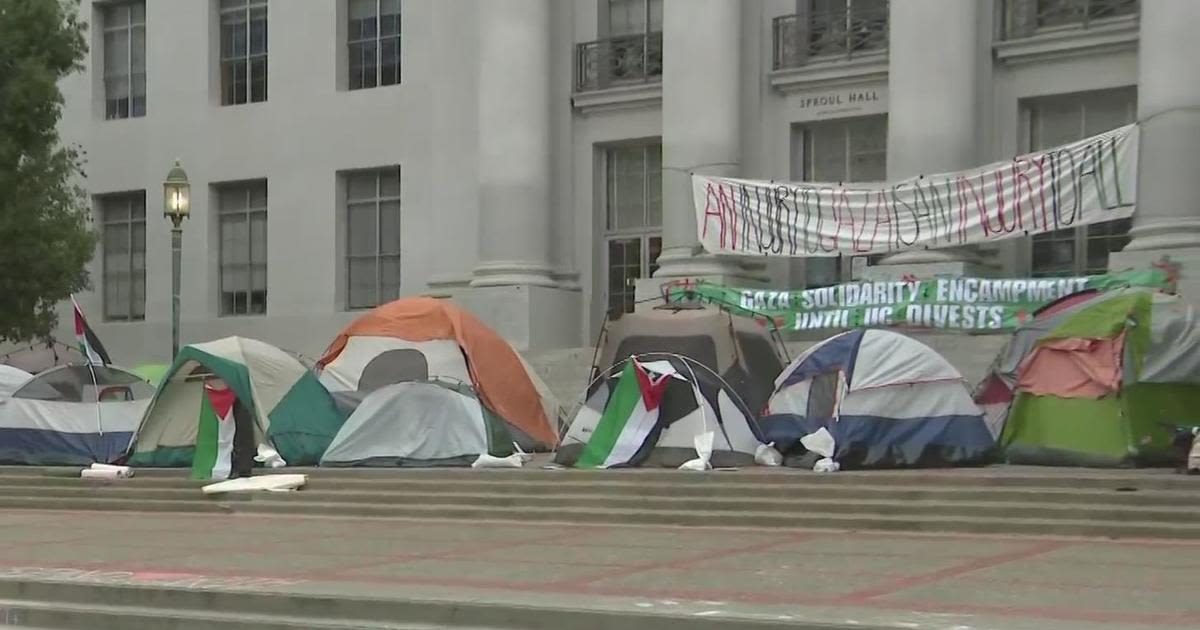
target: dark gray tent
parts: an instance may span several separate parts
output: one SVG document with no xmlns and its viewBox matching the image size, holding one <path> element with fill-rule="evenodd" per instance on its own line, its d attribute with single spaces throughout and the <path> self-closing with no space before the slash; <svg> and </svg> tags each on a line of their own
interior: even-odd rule
<svg viewBox="0 0 1200 630">
<path fill-rule="evenodd" d="M 737 317 L 716 308 L 689 304 L 669 304 L 652 309 L 624 315 L 608 323 L 599 349 L 597 362 L 593 367 L 593 377 L 634 355 L 650 353 L 670 353 L 690 358 L 714 372 L 735 391 L 755 415 L 763 410 L 772 393 L 774 380 L 784 368 L 776 344 L 765 327 L 748 318 Z"/>
<path fill-rule="evenodd" d="M 636 360 L 644 365 L 667 361 L 679 377 L 670 380 L 661 402 L 656 425 L 627 466 L 653 466 L 676 467 L 696 457 L 695 437 L 710 430 L 714 434 L 711 464 L 715 467 L 753 465 L 756 448 L 762 443 L 753 414 L 730 385 L 709 368 L 689 358 L 672 354 L 649 353 L 636 356 Z M 621 375 L 623 361 L 590 384 L 586 403 L 575 414 L 556 454 L 555 462 L 567 466 L 574 465 L 599 422 Z"/>
</svg>

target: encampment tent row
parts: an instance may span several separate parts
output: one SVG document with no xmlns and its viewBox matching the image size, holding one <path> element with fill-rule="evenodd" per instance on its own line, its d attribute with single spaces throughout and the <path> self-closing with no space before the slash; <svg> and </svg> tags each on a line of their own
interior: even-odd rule
<svg viewBox="0 0 1200 630">
<path fill-rule="evenodd" d="M 555 466 L 589 469 L 667 467 L 699 470 L 781 464 L 817 470 L 968 466 L 1004 461 L 1025 464 L 1104 466 L 1155 465 L 1172 459 L 1176 424 L 1191 420 L 1200 405 L 1200 322 L 1193 307 L 1176 297 L 1145 288 L 1099 288 L 1073 293 L 1042 307 L 1016 329 L 973 394 L 953 364 L 914 336 L 878 327 L 843 331 L 812 344 L 792 362 L 771 318 L 736 315 L 715 305 L 674 301 L 604 320 L 587 383 L 574 403 L 564 408 L 519 351 L 472 314 L 444 299 L 402 298 L 361 314 L 336 335 L 315 363 L 263 341 L 235 336 L 184 346 L 171 364 L 145 364 L 131 370 L 84 362 L 78 350 L 59 345 L 32 345 L 3 356 L 15 365 L 0 365 L 0 463 L 55 465 L 105 463 L 187 469 L 197 480 L 247 476 L 255 465 L 349 467 L 521 466 L 528 452 L 550 452 Z"/>
</svg>

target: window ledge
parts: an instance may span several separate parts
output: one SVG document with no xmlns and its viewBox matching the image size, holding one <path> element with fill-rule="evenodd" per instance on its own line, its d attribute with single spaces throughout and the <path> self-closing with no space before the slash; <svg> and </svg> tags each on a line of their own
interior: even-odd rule
<svg viewBox="0 0 1200 630">
<path fill-rule="evenodd" d="M 994 44 L 996 59 L 1001 63 L 1012 65 L 1056 60 L 1086 55 L 1136 51 L 1138 40 L 1138 24 L 1137 15 L 1084 29 L 1056 30 L 1038 33 L 1028 37 L 999 41 Z"/>
<path fill-rule="evenodd" d="M 662 87 L 660 82 L 618 86 L 593 91 L 573 93 L 572 98 L 572 103 L 575 109 L 584 115 L 596 113 L 661 107 L 662 99 Z"/>
<path fill-rule="evenodd" d="M 824 87 L 831 87 L 847 84 L 857 84 L 865 81 L 886 80 L 888 73 L 888 55 L 886 50 L 854 56 L 850 59 L 814 57 L 804 65 L 775 70 L 769 73 L 770 85 L 782 94 Z"/>
</svg>

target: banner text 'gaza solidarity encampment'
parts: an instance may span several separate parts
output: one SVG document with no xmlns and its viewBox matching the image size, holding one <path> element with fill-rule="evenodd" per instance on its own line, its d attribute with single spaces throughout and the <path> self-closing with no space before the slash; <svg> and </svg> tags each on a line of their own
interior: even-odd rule
<svg viewBox="0 0 1200 630">
<path fill-rule="evenodd" d="M 692 182 L 699 240 L 709 252 L 723 254 L 796 257 L 879 254 L 906 250 L 983 243 L 1129 217 L 1135 212 L 1138 129 L 1134 124 L 1063 146 L 966 171 L 923 176 L 894 183 L 857 185 L 782 183 L 693 175 Z"/>
<path fill-rule="evenodd" d="M 803 330 L 901 325 L 914 327 L 993 332 L 1016 329 L 1041 308 L 1056 300 L 1085 290 L 1106 291 L 1126 287 L 1170 289 L 1171 281 L 1167 273 L 1158 268 L 1070 278 L 1028 279 L 940 278 L 921 280 L 857 282 L 812 289 L 789 291 L 737 288 L 706 282 L 676 284 L 668 287 L 668 299 L 679 301 L 694 299 L 718 305 L 738 315 L 772 319 L 780 329 Z"/>
</svg>

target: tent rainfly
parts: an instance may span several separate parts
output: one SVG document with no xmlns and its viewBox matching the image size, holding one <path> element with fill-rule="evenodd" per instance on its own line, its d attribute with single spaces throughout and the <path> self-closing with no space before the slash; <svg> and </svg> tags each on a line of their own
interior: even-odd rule
<svg viewBox="0 0 1200 630">
<path fill-rule="evenodd" d="M 469 383 L 487 409 L 505 421 L 522 448 L 529 450 L 556 445 L 558 436 L 552 421 L 558 417 L 558 405 L 538 378 L 509 343 L 467 311 L 447 301 L 426 297 L 414 297 L 397 300 L 380 306 L 356 319 L 338 335 L 318 362 L 321 383 L 343 400 L 342 392 L 367 393 L 394 383 L 439 379 Z"/>
</svg>

